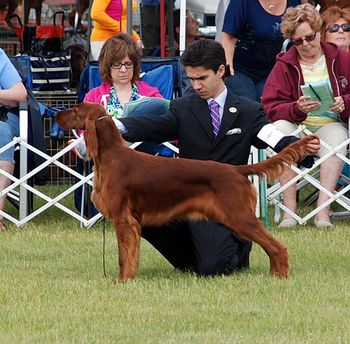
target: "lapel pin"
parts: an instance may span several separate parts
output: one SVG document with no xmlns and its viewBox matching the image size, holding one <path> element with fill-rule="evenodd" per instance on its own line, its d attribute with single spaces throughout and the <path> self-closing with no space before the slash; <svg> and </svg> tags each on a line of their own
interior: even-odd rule
<svg viewBox="0 0 350 344">
<path fill-rule="evenodd" d="M 230 107 L 229 110 L 230 113 L 236 113 L 237 112 L 237 108 L 233 107 Z"/>
</svg>

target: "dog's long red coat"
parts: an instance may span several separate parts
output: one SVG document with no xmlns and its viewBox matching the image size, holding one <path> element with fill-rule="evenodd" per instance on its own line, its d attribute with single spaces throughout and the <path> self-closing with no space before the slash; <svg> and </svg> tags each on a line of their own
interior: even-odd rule
<svg viewBox="0 0 350 344">
<path fill-rule="evenodd" d="M 286 166 L 298 162 L 306 152 L 305 145 L 316 136 L 307 137 L 293 144 L 274 157 L 253 165 L 235 166 L 209 161 L 157 157 L 138 152 L 128 148 L 112 120 L 106 113 L 102 106 L 92 103 L 81 103 L 73 108 L 59 112 L 57 118 L 58 124 L 65 128 L 84 128 L 87 147 L 87 154 L 94 159 L 94 190 L 91 199 L 104 216 L 113 221 L 117 237 L 119 250 L 120 280 L 133 278 L 138 267 L 141 226 L 158 226 L 178 218 L 205 219 L 220 222 L 228 227 L 242 238 L 256 242 L 265 250 L 270 259 L 270 272 L 279 277 L 288 277 L 288 257 L 287 248 L 267 231 L 256 217 L 255 210 L 257 199 L 255 189 L 246 176 L 253 174 L 261 176 L 267 175 L 271 180 L 280 176 Z"/>
</svg>

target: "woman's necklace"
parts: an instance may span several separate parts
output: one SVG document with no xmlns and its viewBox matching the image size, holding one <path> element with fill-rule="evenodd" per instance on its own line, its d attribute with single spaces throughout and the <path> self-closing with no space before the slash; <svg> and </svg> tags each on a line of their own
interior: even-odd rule
<svg viewBox="0 0 350 344">
<path fill-rule="evenodd" d="M 268 6 L 268 8 L 270 12 L 274 12 L 275 6 L 275 5 L 267 0 L 266 1 L 266 2 Z"/>
</svg>

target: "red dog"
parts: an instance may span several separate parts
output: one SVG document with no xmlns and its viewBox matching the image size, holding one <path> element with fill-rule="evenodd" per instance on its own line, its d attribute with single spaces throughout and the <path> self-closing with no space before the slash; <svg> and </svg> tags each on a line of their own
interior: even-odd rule
<svg viewBox="0 0 350 344">
<path fill-rule="evenodd" d="M 133 278 L 138 267 L 141 230 L 143 226 L 159 226 L 178 218 L 206 219 L 224 224 L 242 238 L 256 242 L 263 248 L 270 258 L 270 272 L 277 277 L 288 277 L 288 257 L 287 248 L 267 231 L 256 217 L 255 212 L 257 198 L 255 189 L 246 176 L 254 174 L 274 179 L 280 176 L 286 167 L 301 160 L 307 152 L 307 143 L 316 137 L 309 136 L 294 143 L 277 155 L 269 159 L 253 165 L 236 166 L 210 161 L 156 157 L 129 149 L 112 120 L 103 107 L 94 103 L 82 103 L 70 109 L 60 111 L 56 117 L 60 127 L 85 129 L 85 137 L 87 148 L 87 155 L 94 159 L 94 190 L 91 199 L 104 216 L 113 221 L 118 241 L 120 270 L 119 279 L 124 280 Z"/>
</svg>

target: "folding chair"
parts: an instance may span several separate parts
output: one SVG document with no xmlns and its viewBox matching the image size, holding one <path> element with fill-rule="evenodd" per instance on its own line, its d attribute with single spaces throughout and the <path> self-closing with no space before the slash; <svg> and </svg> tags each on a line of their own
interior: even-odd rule
<svg viewBox="0 0 350 344">
<path fill-rule="evenodd" d="M 31 90 L 31 68 L 29 56 L 21 55 L 23 56 L 10 57 L 10 59 L 20 75 L 27 90 L 28 95 L 27 102 L 21 103 L 19 107 L 20 127 L 20 136 L 8 145 L 18 145 L 18 149 L 15 152 L 15 167 L 14 176 L 6 176 L 14 182 L 9 187 L 2 191 L 2 194 L 6 194 L 9 200 L 19 211 L 19 220 L 22 221 L 33 209 L 33 194 L 27 190 L 35 184 L 42 185 L 47 181 L 47 169 L 44 168 L 36 173 L 34 177 L 26 178 L 27 173 L 43 163 L 44 159 L 28 150 L 26 146 L 29 144 L 42 152 L 46 152 L 46 149 L 43 132 L 43 124 L 39 106 Z M 2 212 L 3 216 L 14 223 L 18 223 L 15 219 L 8 214 Z M 19 185 L 19 191 L 16 190 Z"/>
<path fill-rule="evenodd" d="M 343 160 L 345 164 L 350 165 L 350 161 L 348 157 L 339 153 L 339 150 L 350 143 L 350 138 L 349 138 L 337 147 L 333 149 L 325 142 L 321 140 L 321 145 L 327 149 L 328 153 L 320 159 L 318 159 L 312 167 L 307 169 L 300 169 L 292 165 L 292 170 L 296 172 L 297 175 L 287 183 L 281 187 L 278 182 L 267 189 L 267 198 L 269 203 L 275 205 L 275 221 L 277 222 L 279 219 L 281 209 L 297 220 L 299 224 L 306 224 L 308 220 L 315 216 L 320 210 L 334 202 L 338 203 L 341 207 L 345 208 L 346 212 L 350 214 L 350 201 L 346 194 L 350 189 L 350 184 L 344 185 L 343 188 L 332 193 L 325 189 L 318 180 L 318 169 L 321 163 L 334 154 L 338 157 Z M 298 191 L 306 185 L 310 184 L 319 191 L 326 193 L 329 197 L 328 201 L 317 207 L 305 215 L 295 213 L 286 207 L 284 205 L 281 196 L 284 190 L 296 182 Z M 291 134 L 298 134 L 302 132 L 307 135 L 312 134 L 312 133 L 304 127 L 306 126 L 300 125 L 297 131 Z M 267 156 L 274 154 L 269 150 L 267 150 Z M 341 179 L 345 180 L 344 177 Z"/>
<path fill-rule="evenodd" d="M 158 88 L 163 97 L 170 100 L 177 97 L 182 96 L 180 65 L 179 59 L 175 57 L 173 58 L 149 57 L 141 59 L 141 75 L 140 73 L 141 80 L 145 81 Z M 100 85 L 102 81 L 99 71 L 98 65 L 98 61 L 90 61 L 84 68 L 81 75 L 81 81 L 78 88 L 78 102 L 82 102 L 87 92 L 91 89 Z"/>
</svg>

